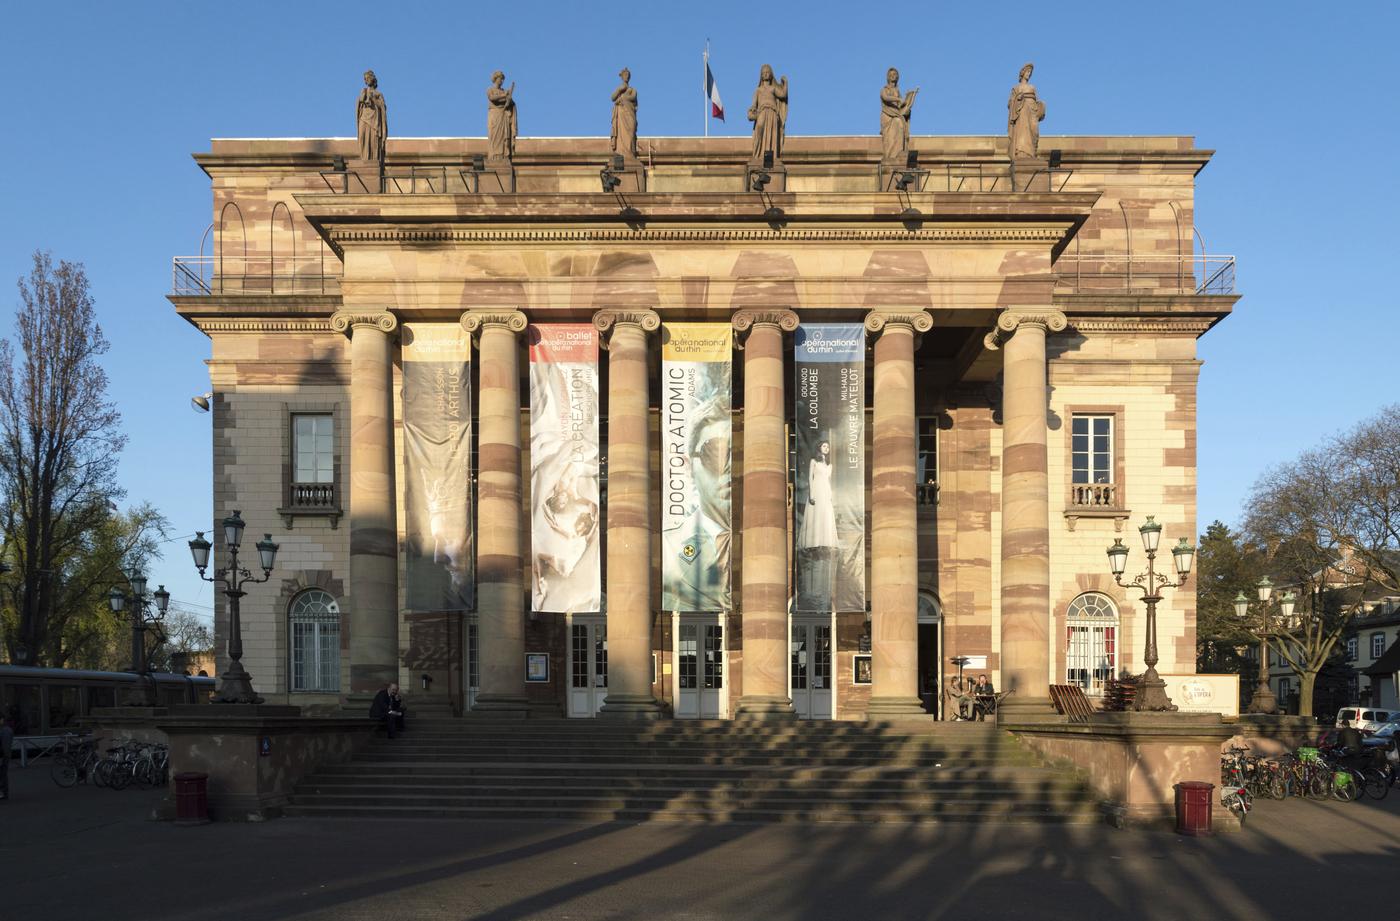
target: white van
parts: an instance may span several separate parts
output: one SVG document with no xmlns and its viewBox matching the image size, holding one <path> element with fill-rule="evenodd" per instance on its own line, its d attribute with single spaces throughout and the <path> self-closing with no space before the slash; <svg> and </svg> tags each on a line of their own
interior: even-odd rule
<svg viewBox="0 0 1400 921">
<path fill-rule="evenodd" d="M 1356 706 L 1339 709 L 1335 724 L 1336 728 L 1343 728 L 1348 722 L 1355 728 L 1364 732 L 1373 732 L 1387 723 L 1400 721 L 1400 711 L 1394 711 Z"/>
</svg>

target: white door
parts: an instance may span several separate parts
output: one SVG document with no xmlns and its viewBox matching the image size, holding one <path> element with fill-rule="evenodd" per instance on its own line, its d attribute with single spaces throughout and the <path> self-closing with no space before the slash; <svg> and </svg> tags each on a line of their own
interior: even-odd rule
<svg viewBox="0 0 1400 921">
<path fill-rule="evenodd" d="M 468 617 L 466 628 L 466 634 L 467 682 L 465 708 L 468 712 L 474 707 L 479 687 L 478 616 L 473 614 Z"/>
<path fill-rule="evenodd" d="M 790 691 L 794 707 L 799 718 L 828 720 L 833 718 L 832 701 L 832 630 L 830 622 L 794 620 L 791 627 L 790 648 Z"/>
<path fill-rule="evenodd" d="M 684 615 L 680 615 L 676 632 L 675 662 L 676 718 L 713 719 L 725 716 L 724 674 L 725 660 L 723 627 L 719 615 Z"/>
<path fill-rule="evenodd" d="M 600 618 L 573 618 L 570 625 L 570 681 L 568 711 L 570 717 L 587 718 L 596 716 L 607 696 L 607 655 L 606 622 Z"/>
</svg>

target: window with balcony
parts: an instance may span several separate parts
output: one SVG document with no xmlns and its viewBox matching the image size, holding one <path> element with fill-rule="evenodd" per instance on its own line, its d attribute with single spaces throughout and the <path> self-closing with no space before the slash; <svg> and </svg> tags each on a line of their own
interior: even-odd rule
<svg viewBox="0 0 1400 921">
<path fill-rule="evenodd" d="M 1079 518 L 1113 518 L 1119 528 L 1128 515 L 1124 500 L 1122 477 L 1123 410 L 1121 406 L 1065 407 L 1067 433 L 1065 463 L 1069 473 L 1068 492 L 1065 512 L 1071 531 Z"/>
<path fill-rule="evenodd" d="M 306 692 L 338 692 L 340 687 L 340 613 L 336 599 L 322 589 L 310 589 L 295 595 L 289 607 L 289 617 L 291 661 L 291 690 Z"/>
<path fill-rule="evenodd" d="M 286 494 L 283 508 L 279 510 L 288 528 L 292 527 L 297 516 L 327 517 L 335 528 L 341 512 L 337 480 L 338 458 L 335 435 L 336 421 L 332 411 L 294 411 L 289 414 L 288 462 L 286 466 Z"/>
</svg>

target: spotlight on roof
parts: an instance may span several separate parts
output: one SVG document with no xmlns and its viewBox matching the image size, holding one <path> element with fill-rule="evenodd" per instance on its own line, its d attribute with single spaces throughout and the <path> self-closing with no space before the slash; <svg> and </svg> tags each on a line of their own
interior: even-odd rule
<svg viewBox="0 0 1400 921">
<path fill-rule="evenodd" d="M 192 397 L 191 402 L 192 408 L 196 411 L 202 413 L 206 413 L 210 412 L 213 392 L 206 392 L 206 393 Z"/>
</svg>

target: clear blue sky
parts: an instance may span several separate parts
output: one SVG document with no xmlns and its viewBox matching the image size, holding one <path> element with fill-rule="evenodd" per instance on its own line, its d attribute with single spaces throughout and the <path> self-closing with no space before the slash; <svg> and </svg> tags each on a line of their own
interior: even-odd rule
<svg viewBox="0 0 1400 921">
<path fill-rule="evenodd" d="M 919 134 L 1002 133 L 1006 95 L 1023 61 L 1034 60 L 1049 134 L 1188 134 L 1218 154 L 1198 180 L 1197 221 L 1211 251 L 1239 257 L 1237 313 L 1203 338 L 1200 401 L 1200 521 L 1233 520 L 1259 472 L 1400 397 L 1391 377 L 1400 325 L 1391 249 L 1400 174 L 1395 39 L 1400 16 L 1392 3 L 853 3 L 511 4 L 306 2 L 7 4 L 0 41 L 8 88 L 0 148 L 0 310 L 8 314 L 17 300 L 12 285 L 37 247 L 86 264 L 112 350 L 107 363 L 130 440 L 121 471 L 130 499 L 156 502 L 181 536 L 211 526 L 210 418 L 190 411 L 189 396 L 208 389 L 206 338 L 176 316 L 167 301 L 171 255 L 195 253 L 211 212 L 208 182 L 189 157 L 215 136 L 349 136 L 362 70 L 377 70 L 395 136 L 467 136 L 484 134 L 483 91 L 495 67 L 517 82 L 522 135 L 602 135 L 608 133 L 609 94 L 624 63 L 639 90 L 641 135 L 696 135 L 702 131 L 701 52 L 706 37 L 731 120 L 711 133 L 745 134 L 744 107 L 761 63 L 769 62 L 792 83 L 791 134 L 875 133 L 874 97 L 888 65 L 899 66 L 905 87 L 922 86 L 912 130 Z M 180 540 L 150 574 L 183 601 L 211 605 Z M 280 531 L 279 520 L 249 524 Z"/>
</svg>

